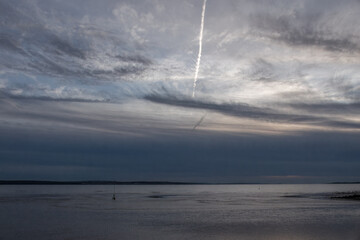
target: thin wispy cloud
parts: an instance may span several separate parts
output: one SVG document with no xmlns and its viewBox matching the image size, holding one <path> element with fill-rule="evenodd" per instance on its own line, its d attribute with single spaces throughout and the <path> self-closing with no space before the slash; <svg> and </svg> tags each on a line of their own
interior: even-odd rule
<svg viewBox="0 0 360 240">
<path fill-rule="evenodd" d="M 155 96 L 145 96 L 145 99 L 157 103 L 188 108 L 210 110 L 224 114 L 243 118 L 247 118 L 259 120 L 291 124 L 304 124 L 345 128 L 360 129 L 360 122 L 343 119 L 333 116 L 327 117 L 309 113 L 310 111 L 306 114 L 295 114 L 297 113 L 290 114 L 285 111 L 275 110 L 276 109 L 258 107 L 243 103 L 224 103 L 206 102 L 183 98 L 184 99 L 179 98 Z M 340 107 L 340 105 L 305 105 L 297 105 L 295 104 L 291 106 L 295 108 L 300 108 L 308 110 L 318 108 L 323 110 L 323 113 L 333 113 L 335 107 Z M 353 104 L 348 106 L 342 104 L 342 107 L 347 107 L 349 108 L 342 112 L 348 112 L 352 110 L 358 111 L 358 104 Z M 201 123 L 203 118 L 199 122 Z"/>
</svg>

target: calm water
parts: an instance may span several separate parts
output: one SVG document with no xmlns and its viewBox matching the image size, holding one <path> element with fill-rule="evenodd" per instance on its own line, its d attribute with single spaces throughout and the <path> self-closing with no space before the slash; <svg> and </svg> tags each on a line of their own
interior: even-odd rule
<svg viewBox="0 0 360 240">
<path fill-rule="evenodd" d="M 0 186 L 0 239 L 35 239 L 39 240 L 64 239 L 68 240 L 83 239 L 93 240 L 124 239 L 224 239 L 282 239 L 286 240 L 295 239 L 351 239 L 360 240 L 360 202 L 348 200 L 332 200 L 328 198 L 333 192 L 360 191 L 360 185 L 216 185 L 116 186 L 117 200 L 112 201 L 113 186 Z"/>
</svg>

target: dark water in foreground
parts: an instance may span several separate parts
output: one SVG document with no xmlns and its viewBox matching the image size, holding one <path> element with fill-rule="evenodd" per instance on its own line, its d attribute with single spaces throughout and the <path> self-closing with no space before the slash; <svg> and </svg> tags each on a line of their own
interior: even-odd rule
<svg viewBox="0 0 360 240">
<path fill-rule="evenodd" d="M 111 200 L 113 186 L 0 186 L 0 239 L 7 240 L 29 239 L 44 240 L 58 239 L 65 240 L 86 239 L 90 240 L 135 239 L 165 239 L 169 240 L 178 239 L 259 239 L 295 240 L 300 239 L 349 239 L 360 240 L 360 201 L 342 200 L 335 200 L 328 198 L 333 192 L 360 191 L 360 185 L 172 185 L 116 186 L 117 201 Z"/>
</svg>

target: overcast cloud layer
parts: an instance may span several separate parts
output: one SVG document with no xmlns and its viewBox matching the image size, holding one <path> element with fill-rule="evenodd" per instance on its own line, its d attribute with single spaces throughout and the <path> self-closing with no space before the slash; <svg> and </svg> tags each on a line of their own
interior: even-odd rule
<svg viewBox="0 0 360 240">
<path fill-rule="evenodd" d="M 290 181 L 303 181 L 360 180 L 356 173 L 360 168 L 354 161 L 360 157 L 360 152 L 357 147 L 360 143 L 360 26 L 359 22 L 360 4 L 359 0 L 335 1 L 328 0 L 270 1 L 207 1 L 203 40 L 202 56 L 195 98 L 191 97 L 197 56 L 202 4 L 201 0 L 87 1 L 4 1 L 0 0 L 0 129 L 1 137 L 0 156 L 1 178 L 40 178 L 68 179 L 107 178 L 101 173 L 116 169 L 110 174 L 113 179 L 151 180 L 162 179 L 216 181 L 266 181 L 278 175 Z M 98 152 L 87 152 L 87 146 L 109 145 L 108 152 L 106 147 L 98 147 Z M 54 139 L 52 144 L 34 148 L 36 141 L 40 145 L 48 139 Z M 86 175 L 77 175 L 92 164 L 96 166 Z M 300 177 L 287 179 L 288 175 Z M 253 152 L 264 153 L 255 156 Z"/>
</svg>

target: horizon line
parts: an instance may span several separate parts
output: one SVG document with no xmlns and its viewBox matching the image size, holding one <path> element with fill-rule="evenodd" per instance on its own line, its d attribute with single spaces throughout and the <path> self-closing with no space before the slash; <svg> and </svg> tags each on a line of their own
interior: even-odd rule
<svg viewBox="0 0 360 240">
<path fill-rule="evenodd" d="M 271 183 L 261 182 L 203 182 L 169 181 L 128 181 L 106 180 L 80 180 L 76 181 L 68 180 L 63 181 L 51 180 L 0 180 L 0 185 L 260 185 L 283 184 L 360 184 L 360 182 L 354 181 L 339 181 L 333 182 L 315 183 L 317 182 L 309 183 L 304 183 L 298 182 L 294 183 L 282 182 Z"/>
</svg>

